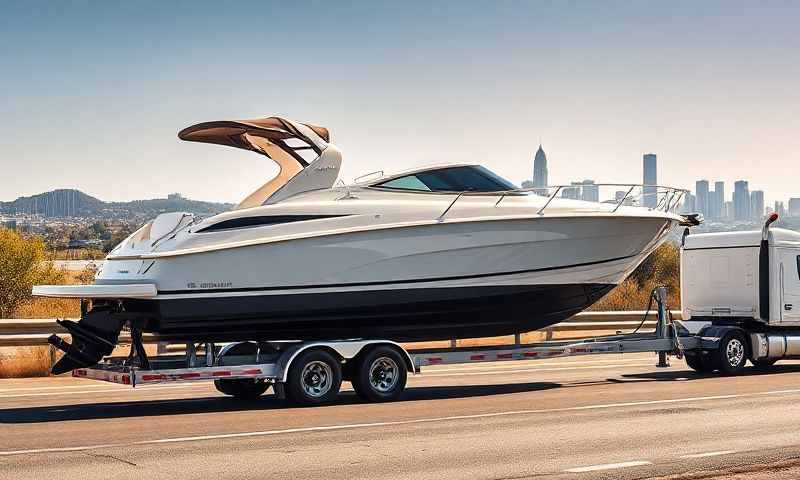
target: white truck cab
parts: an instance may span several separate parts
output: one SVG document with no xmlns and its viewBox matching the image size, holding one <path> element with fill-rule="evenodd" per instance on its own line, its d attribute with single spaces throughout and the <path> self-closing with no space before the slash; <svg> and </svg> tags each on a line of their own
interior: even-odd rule
<svg viewBox="0 0 800 480">
<path fill-rule="evenodd" d="M 754 231 L 696 234 L 685 236 L 681 252 L 681 287 L 683 320 L 710 320 L 722 318 L 750 319 L 777 326 L 800 325 L 800 233 L 784 229 L 767 229 L 766 245 L 762 248 L 762 232 Z M 768 269 L 762 279 L 762 255 L 766 260 Z"/>
<path fill-rule="evenodd" d="M 684 233 L 681 250 L 681 294 L 683 325 L 687 332 L 701 338 L 701 349 L 687 353 L 687 363 L 697 370 L 708 370 L 723 365 L 728 374 L 740 370 L 747 358 L 758 367 L 768 366 L 780 359 L 800 357 L 800 232 L 769 227 L 779 217 L 775 213 L 766 220 L 762 231 L 752 231 L 698 234 Z"/>
</svg>

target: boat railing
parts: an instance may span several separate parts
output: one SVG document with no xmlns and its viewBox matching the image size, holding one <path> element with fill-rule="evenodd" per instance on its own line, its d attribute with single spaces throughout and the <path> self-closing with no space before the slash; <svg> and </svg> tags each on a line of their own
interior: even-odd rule
<svg viewBox="0 0 800 480">
<path fill-rule="evenodd" d="M 657 211 L 670 212 L 674 211 L 680 206 L 683 199 L 688 190 L 659 185 L 604 183 L 578 183 L 567 185 L 558 185 L 545 187 L 523 188 L 513 190 L 492 192 L 480 192 L 468 191 L 454 192 L 455 197 L 439 216 L 438 220 L 442 221 L 446 215 L 462 197 L 495 197 L 494 206 L 499 207 L 505 198 L 514 196 L 537 195 L 545 198 L 545 202 L 537 211 L 537 215 L 544 215 L 554 200 L 558 198 L 586 201 L 606 206 L 608 212 L 615 213 L 623 206 L 630 206 L 644 208 Z M 613 196 L 603 196 L 603 189 L 607 192 L 609 188 L 613 190 Z"/>
</svg>

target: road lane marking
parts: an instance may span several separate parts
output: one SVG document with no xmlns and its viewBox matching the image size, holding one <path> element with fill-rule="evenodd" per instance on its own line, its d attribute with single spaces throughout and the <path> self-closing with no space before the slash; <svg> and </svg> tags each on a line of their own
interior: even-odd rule
<svg viewBox="0 0 800 480">
<path fill-rule="evenodd" d="M 725 455 L 733 454 L 738 452 L 732 450 L 728 450 L 726 451 L 722 451 L 710 452 L 691 454 L 681 456 L 680 458 L 690 459 L 694 459 L 711 457 Z"/>
<path fill-rule="evenodd" d="M 581 473 L 624 468 L 648 465 L 652 465 L 652 462 L 648 461 L 631 461 L 627 462 L 615 463 L 607 464 L 603 464 L 573 468 L 564 470 L 564 472 L 573 473 Z"/>
<path fill-rule="evenodd" d="M 177 443 L 236 438 L 274 436 L 286 434 L 359 429 L 379 427 L 409 425 L 512 416 L 522 416 L 596 410 L 654 405 L 697 402 L 782 395 L 793 395 L 800 394 L 800 389 L 781 390 L 736 394 L 641 401 L 568 407 L 548 409 L 507 411 L 439 417 L 433 417 L 394 421 L 302 427 L 274 430 L 244 432 L 185 437 L 177 437 L 138 441 L 125 444 L 115 444 L 110 447 Z M 8 456 L 12 455 L 46 453 L 59 450 L 44 448 L 38 449 L 0 451 L 0 456 Z M 67 447 L 72 451 L 88 450 L 109 447 L 85 446 L 83 447 Z"/>
</svg>

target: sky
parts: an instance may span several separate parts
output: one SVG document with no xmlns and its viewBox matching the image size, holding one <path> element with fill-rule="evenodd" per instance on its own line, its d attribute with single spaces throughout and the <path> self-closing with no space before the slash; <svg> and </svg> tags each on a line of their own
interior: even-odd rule
<svg viewBox="0 0 800 480">
<path fill-rule="evenodd" d="M 511 2 L 232 2 L 3 2 L 0 6 L 0 201 L 58 188 L 77 188 L 106 201 L 161 197 L 176 191 L 195 199 L 236 202 L 276 173 L 275 167 L 260 155 L 218 146 L 180 142 L 177 131 L 197 122 L 277 115 L 329 127 L 333 142 L 345 153 L 341 177 L 347 181 L 374 170 L 395 171 L 431 163 L 476 162 L 517 183 L 532 176 L 533 155 L 540 141 L 548 155 L 551 185 L 586 179 L 602 182 L 642 182 L 642 153 L 658 154 L 660 184 L 693 188 L 696 179 L 724 180 L 729 197 L 735 180 L 749 179 L 751 190 L 764 189 L 768 203 L 800 195 L 800 2 L 515 1 Z"/>
</svg>

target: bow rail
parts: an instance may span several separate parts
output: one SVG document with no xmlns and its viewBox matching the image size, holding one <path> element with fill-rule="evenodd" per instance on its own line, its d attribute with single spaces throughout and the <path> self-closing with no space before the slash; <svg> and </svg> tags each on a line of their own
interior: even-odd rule
<svg viewBox="0 0 800 480">
<path fill-rule="evenodd" d="M 614 183 L 579 183 L 581 184 L 559 185 L 536 188 L 523 188 L 505 191 L 491 192 L 475 192 L 469 191 L 451 192 L 455 197 L 437 219 L 442 222 L 445 216 L 462 197 L 497 197 L 494 206 L 499 207 L 505 198 L 511 196 L 537 195 L 547 199 L 537 212 L 538 215 L 544 215 L 547 209 L 556 198 L 585 201 L 608 206 L 609 213 L 615 213 L 623 206 L 631 206 L 666 212 L 671 212 L 681 205 L 681 201 L 688 190 L 658 185 Z M 613 189 L 613 196 L 603 195 L 609 188 Z"/>
</svg>

